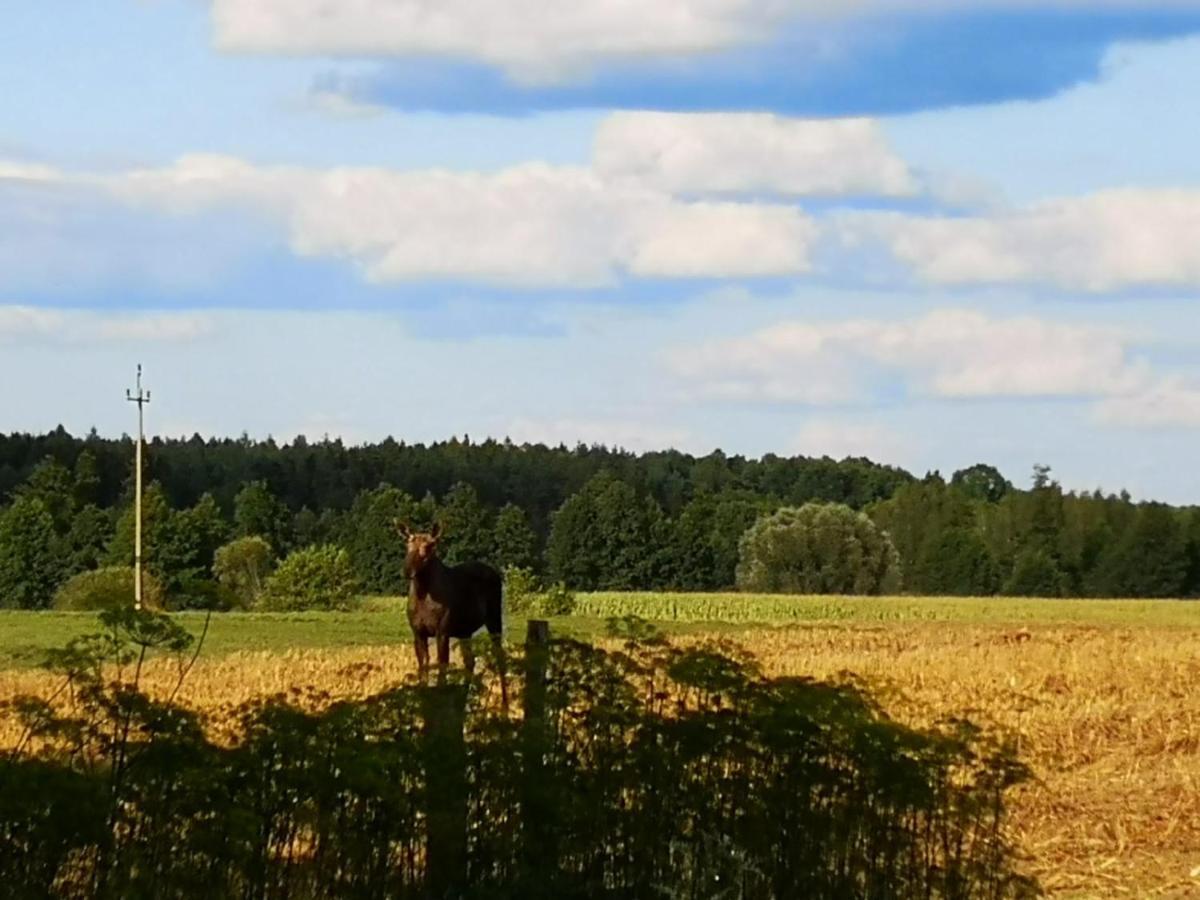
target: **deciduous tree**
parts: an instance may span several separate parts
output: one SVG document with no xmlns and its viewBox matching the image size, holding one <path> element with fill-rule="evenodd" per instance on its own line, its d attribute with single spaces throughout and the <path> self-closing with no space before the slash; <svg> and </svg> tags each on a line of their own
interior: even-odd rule
<svg viewBox="0 0 1200 900">
<path fill-rule="evenodd" d="M 40 609 L 47 606 L 65 574 L 52 514 L 37 495 L 22 495 L 0 514 L 0 607 L 27 609 Z"/>
<path fill-rule="evenodd" d="M 740 559 L 737 573 L 739 587 L 745 590 L 784 593 L 846 594 L 879 594 L 896 590 L 900 583 L 900 564 L 898 555 L 888 536 L 865 515 L 840 504 L 811 503 L 801 507 L 786 507 L 758 520 L 742 537 Z"/>
</svg>

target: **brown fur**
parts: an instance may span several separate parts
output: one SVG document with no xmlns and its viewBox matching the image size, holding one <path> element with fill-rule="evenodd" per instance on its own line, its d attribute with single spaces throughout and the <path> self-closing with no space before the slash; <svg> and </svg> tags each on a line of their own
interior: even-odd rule
<svg viewBox="0 0 1200 900">
<path fill-rule="evenodd" d="M 407 611 L 414 638 L 414 646 L 419 667 L 424 673 L 429 663 L 428 639 L 436 640 L 439 668 L 444 671 L 449 663 L 451 638 L 459 640 L 466 669 L 473 672 L 474 658 L 467 640 L 484 625 L 501 655 L 502 611 L 502 578 L 494 568 L 481 562 L 468 562 L 453 566 L 444 565 L 436 553 L 441 530 L 437 525 L 428 533 L 413 532 L 405 524 L 397 522 L 397 529 L 407 542 L 406 573 L 410 578 Z"/>
</svg>

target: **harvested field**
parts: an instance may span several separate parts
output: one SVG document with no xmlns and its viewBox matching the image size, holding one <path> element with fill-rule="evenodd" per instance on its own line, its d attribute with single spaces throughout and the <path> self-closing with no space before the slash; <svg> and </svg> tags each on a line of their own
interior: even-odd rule
<svg viewBox="0 0 1200 900">
<path fill-rule="evenodd" d="M 1024 865 L 1053 897 L 1200 897 L 1200 708 L 1195 689 L 1200 680 L 1200 629 L 1173 626 L 1049 624 L 1020 625 L 904 622 L 884 625 L 827 623 L 727 632 L 722 636 L 752 650 L 767 675 L 808 675 L 825 680 L 853 672 L 867 684 L 887 713 L 909 724 L 924 725 L 955 715 L 1012 736 L 1037 779 L 1013 793 L 1010 826 L 1026 857 Z M 306 703 L 319 704 L 338 698 L 362 698 L 394 684 L 414 671 L 410 648 L 398 644 L 366 647 L 233 653 L 199 660 L 178 697 L 183 703 L 207 713 L 217 729 L 237 705 L 263 695 L 290 694 Z M 45 694 L 54 684 L 46 673 L 25 668 L 0 675 L 0 699 L 23 693 Z M 176 683 L 175 669 L 152 663 L 146 680 L 156 694 L 168 692 Z M 0 741 L 9 746 L 17 738 L 12 723 L 5 721 Z M 687 643 L 703 638 L 687 633 L 672 638 Z"/>
</svg>

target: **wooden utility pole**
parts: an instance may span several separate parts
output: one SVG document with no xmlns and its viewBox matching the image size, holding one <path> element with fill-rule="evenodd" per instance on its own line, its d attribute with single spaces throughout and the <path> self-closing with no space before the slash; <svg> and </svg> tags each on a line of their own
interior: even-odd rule
<svg viewBox="0 0 1200 900">
<path fill-rule="evenodd" d="M 439 684 L 420 688 L 423 710 L 426 783 L 426 882 L 429 895 L 435 899 L 460 897 L 467 886 L 468 868 L 468 809 L 469 805 L 468 758 L 464 732 L 468 691 L 468 684 L 459 682 L 443 683 L 439 673 Z"/>
<path fill-rule="evenodd" d="M 144 425 L 144 406 L 150 402 L 150 391 L 143 392 L 141 380 L 142 368 L 140 362 L 137 367 L 136 395 L 126 390 L 127 401 L 136 403 L 138 407 L 138 431 L 135 455 L 135 544 L 134 576 L 135 594 L 135 609 L 142 610 L 143 600 L 142 553 L 142 484 Z"/>
</svg>

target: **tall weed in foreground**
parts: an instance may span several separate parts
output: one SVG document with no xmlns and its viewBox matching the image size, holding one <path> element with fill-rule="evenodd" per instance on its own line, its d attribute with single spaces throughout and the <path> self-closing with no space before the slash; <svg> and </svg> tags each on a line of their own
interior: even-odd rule
<svg viewBox="0 0 1200 900">
<path fill-rule="evenodd" d="M 1034 895 L 1037 886 L 1017 875 L 1002 830 L 1004 793 L 1027 773 L 1011 754 L 962 722 L 938 732 L 913 731 L 887 720 L 857 685 L 763 678 L 748 659 L 721 643 L 685 651 L 673 648 L 636 619 L 611 624 L 623 642 L 616 652 L 564 640 L 531 650 L 509 667 L 521 708 L 507 711 L 499 704 L 494 666 L 479 679 L 428 686 L 411 681 L 362 702 L 309 705 L 276 696 L 243 708 L 239 743 L 224 747 L 210 740 L 204 723 L 172 700 L 152 700 L 138 686 L 140 664 L 151 651 L 177 654 L 181 683 L 190 657 L 187 635 L 165 616 L 124 610 L 104 614 L 105 633 L 77 641 L 53 660 L 64 676 L 64 690 L 51 700 L 23 699 L 6 712 L 28 723 L 28 740 L 0 763 L 0 881 L 12 897 L 169 897 L 822 898 L 873 897 L 1007 898 Z"/>
</svg>

